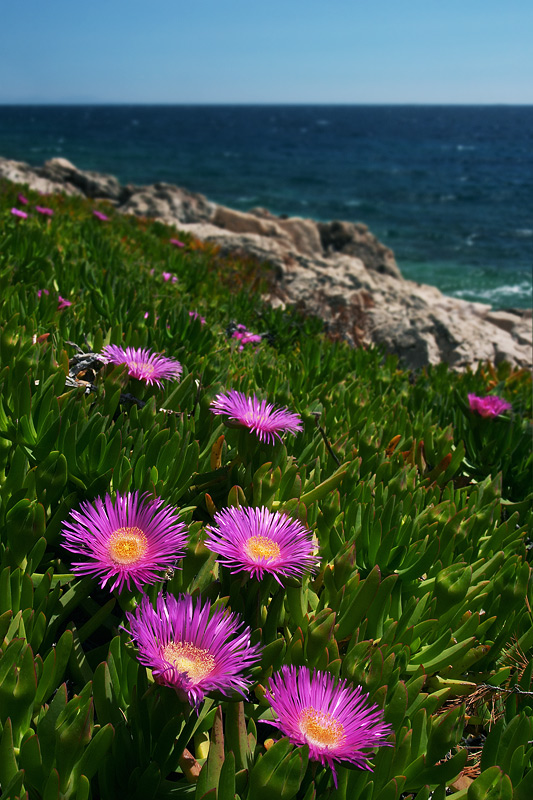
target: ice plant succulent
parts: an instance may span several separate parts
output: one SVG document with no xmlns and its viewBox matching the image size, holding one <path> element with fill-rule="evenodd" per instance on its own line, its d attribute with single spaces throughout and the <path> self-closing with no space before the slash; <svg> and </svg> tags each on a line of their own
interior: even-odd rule
<svg viewBox="0 0 533 800">
<path fill-rule="evenodd" d="M 181 247 L 185 247 L 185 244 L 179 240 L 174 238 L 169 239 L 169 243 L 176 247 L 183 248 Z"/>
<path fill-rule="evenodd" d="M 109 221 L 109 217 L 105 214 L 95 209 L 93 211 L 93 215 L 98 219 L 101 221 Z"/>
<path fill-rule="evenodd" d="M 476 412 L 486 418 L 493 418 L 498 416 L 504 412 L 511 409 L 511 404 L 498 396 L 492 395 L 483 397 L 470 393 L 468 396 L 469 405 L 471 410 Z"/>
<path fill-rule="evenodd" d="M 314 554 L 315 544 L 312 533 L 306 529 L 302 523 L 280 512 L 274 512 L 265 507 L 258 508 L 230 507 L 215 514 L 214 519 L 216 526 L 206 526 L 208 535 L 204 543 L 209 550 L 218 554 L 220 562 L 232 572 L 246 571 L 253 577 L 261 579 L 267 574 L 272 574 L 278 583 L 283 586 L 281 578 L 288 577 L 300 578 L 319 564 L 319 558 Z"/>
<path fill-rule="evenodd" d="M 307 667 L 283 666 L 281 671 L 270 678 L 266 696 L 277 719 L 273 724 L 297 746 L 308 745 L 310 758 L 332 769 L 336 786 L 335 762 L 347 761 L 361 769 L 372 770 L 367 757 L 373 748 L 389 744 L 385 740 L 391 731 L 390 726 L 384 722 L 383 713 L 376 705 L 371 705 L 359 686 L 355 688 L 342 679 L 339 683 L 331 673 L 315 670 L 312 674 Z"/>
<path fill-rule="evenodd" d="M 46 216 L 53 216 L 54 212 L 53 210 L 47 207 L 43 207 L 36 204 L 35 209 L 39 214 Z"/>
<path fill-rule="evenodd" d="M 245 673 L 260 660 L 259 646 L 250 644 L 250 629 L 244 625 L 238 615 L 223 609 L 212 609 L 209 601 L 202 602 L 200 597 L 194 602 L 190 595 L 166 596 L 159 592 L 155 610 L 147 596 L 143 597 L 135 613 L 127 613 L 132 639 L 137 643 L 139 661 L 151 669 L 155 682 L 174 688 L 180 696 L 194 706 L 198 706 L 208 692 L 215 691 L 228 695 L 235 691 L 244 696 L 251 682 Z"/>
<path fill-rule="evenodd" d="M 177 510 L 164 504 L 160 498 L 150 499 L 145 495 L 134 493 L 117 494 L 115 501 L 108 493 L 103 499 L 98 498 L 92 503 L 88 501 L 83 502 L 78 510 L 71 511 L 70 516 L 62 525 L 63 545 L 68 551 L 83 556 L 83 560 L 72 564 L 72 570 L 76 573 L 93 576 L 99 580 L 102 587 L 108 584 L 110 589 L 121 591 L 124 587 L 141 589 L 146 585 L 162 579 L 166 571 L 175 567 L 177 562 L 184 554 L 187 532 L 185 524 L 180 521 Z"/>
<path fill-rule="evenodd" d="M 224 414 L 238 426 L 244 427 L 255 433 L 262 442 L 274 443 L 276 438 L 281 441 L 280 433 L 288 432 L 295 434 L 303 429 L 300 416 L 283 407 L 276 408 L 274 405 L 263 400 L 259 400 L 255 394 L 250 397 L 236 390 L 231 391 L 217 395 L 209 408 L 215 414 Z"/>
<path fill-rule="evenodd" d="M 163 380 L 179 380 L 182 372 L 182 366 L 177 360 L 154 353 L 146 348 L 137 348 L 127 347 L 124 351 L 122 347 L 115 345 L 107 345 L 103 350 L 101 355 L 106 362 L 118 365 L 127 364 L 130 377 L 145 381 L 149 385 L 156 384 L 161 388 Z"/>
</svg>

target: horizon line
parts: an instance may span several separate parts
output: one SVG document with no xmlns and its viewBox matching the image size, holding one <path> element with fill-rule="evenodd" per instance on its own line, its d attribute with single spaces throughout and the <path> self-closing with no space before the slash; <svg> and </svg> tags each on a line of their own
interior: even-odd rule
<svg viewBox="0 0 533 800">
<path fill-rule="evenodd" d="M 134 106 L 157 107 L 236 107 L 294 106 L 309 107 L 345 107 L 364 106 L 381 107 L 386 106 L 409 107 L 415 106 L 430 107 L 523 107 L 533 106 L 533 101 L 514 102 L 500 101 L 474 101 L 435 102 L 427 101 L 400 101 L 332 102 L 310 101 L 233 101 L 221 102 L 207 101 L 203 102 L 169 101 L 156 102 L 146 101 L 61 101 L 11 101 L 0 100 L 0 107 L 6 106 L 21 107 L 33 106 L 37 107 L 76 106 L 118 106 L 129 107 Z"/>
</svg>

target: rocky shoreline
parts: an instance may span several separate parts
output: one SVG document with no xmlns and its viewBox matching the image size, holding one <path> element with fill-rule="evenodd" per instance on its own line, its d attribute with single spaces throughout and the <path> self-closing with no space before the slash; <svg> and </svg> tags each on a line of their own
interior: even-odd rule
<svg viewBox="0 0 533 800">
<path fill-rule="evenodd" d="M 437 288 L 404 279 L 396 263 L 393 252 L 379 241 L 363 224 L 340 221 L 317 222 L 310 219 L 276 217 L 260 207 L 245 213 L 210 202 L 204 196 L 170 184 L 158 183 L 148 186 L 122 185 L 114 176 L 78 169 L 64 158 L 52 159 L 39 168 L 0 157 L 0 177 L 44 193 L 60 192 L 109 201 L 117 211 L 160 220 L 205 241 L 215 243 L 224 252 L 243 253 L 268 262 L 275 268 L 276 282 L 267 299 L 272 305 L 295 304 L 303 310 L 323 318 L 329 331 L 356 346 L 375 343 L 398 355 L 405 366 L 413 369 L 444 361 L 458 371 L 487 360 L 496 363 L 507 361 L 515 366 L 532 369 L 532 312 L 520 309 L 495 310 L 487 304 L 469 302 L 443 295 Z"/>
</svg>

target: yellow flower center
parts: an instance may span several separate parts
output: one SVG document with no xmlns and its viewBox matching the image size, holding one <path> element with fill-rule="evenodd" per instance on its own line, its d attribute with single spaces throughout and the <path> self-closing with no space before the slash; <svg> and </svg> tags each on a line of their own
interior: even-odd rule
<svg viewBox="0 0 533 800">
<path fill-rule="evenodd" d="M 138 561 L 145 555 L 149 544 L 143 531 L 136 527 L 124 527 L 114 531 L 111 535 L 109 542 L 109 553 L 111 558 L 116 564 L 129 565 Z"/>
<path fill-rule="evenodd" d="M 128 362 L 128 366 L 130 373 L 135 372 L 145 374 L 152 374 L 154 371 L 154 365 L 141 362 L 137 362 L 132 360 Z"/>
<path fill-rule="evenodd" d="M 253 410 L 245 412 L 244 416 L 244 420 L 245 424 L 258 426 L 263 425 L 269 422 L 269 415 L 265 412 L 262 413 Z"/>
<path fill-rule="evenodd" d="M 215 660 L 211 653 L 207 650 L 199 648 L 189 642 L 172 642 L 163 647 L 162 651 L 162 655 L 165 660 L 171 664 L 180 672 L 186 672 L 193 684 L 196 684 L 211 673 L 215 666 Z"/>
<path fill-rule="evenodd" d="M 299 719 L 299 727 L 301 732 L 305 737 L 309 743 L 321 749 L 334 749 L 344 742 L 345 738 L 344 727 L 333 715 L 325 711 L 318 711 L 311 707 L 303 709 Z"/>
<path fill-rule="evenodd" d="M 267 537 L 259 535 L 255 535 L 250 537 L 246 542 L 245 547 L 248 556 L 254 559 L 261 559 L 261 558 L 269 560 L 276 559 L 280 554 L 280 548 L 278 544 Z"/>
</svg>

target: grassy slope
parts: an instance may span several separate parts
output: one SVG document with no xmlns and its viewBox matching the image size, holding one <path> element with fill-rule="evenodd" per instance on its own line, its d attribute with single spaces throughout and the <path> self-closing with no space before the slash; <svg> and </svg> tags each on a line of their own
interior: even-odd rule
<svg viewBox="0 0 533 800">
<path fill-rule="evenodd" d="M 88 201 L 28 194 L 31 217 L 20 221 L 9 212 L 18 203 L 16 186 L 0 185 L 1 386 L 0 427 L 0 643 L 0 782 L 5 796 L 136 798 L 199 797 L 218 786 L 217 798 L 331 798 L 395 800 L 400 797 L 441 798 L 452 783 L 456 797 L 469 799 L 533 797 L 531 690 L 533 632 L 527 531 L 531 526 L 531 377 L 502 366 L 456 376 L 444 366 L 411 375 L 377 350 L 351 350 L 322 336 L 320 322 L 266 307 L 259 298 L 269 272 L 258 264 L 219 257 L 214 249 L 183 237 L 184 249 L 168 244 L 177 231 L 156 223 L 110 214 L 108 223 L 97 220 Z M 127 602 L 87 580 L 72 579 L 68 553 L 59 546 L 62 520 L 84 499 L 136 489 L 150 492 L 179 507 L 190 532 L 188 554 L 164 591 L 198 593 L 242 613 L 265 648 L 261 665 L 253 673 L 255 689 L 243 704 L 215 699 L 190 716 L 171 689 L 157 686 L 147 692 L 150 676 L 138 664 L 127 634 L 120 630 Z M 334 790 L 330 771 L 306 762 L 306 748 L 289 748 L 284 739 L 266 753 L 264 739 L 278 731 L 257 721 L 270 713 L 262 691 L 272 670 L 289 663 L 317 667 L 362 685 L 393 727 L 395 746 L 377 751 L 374 773 L 338 768 L 339 788 Z M 280 591 L 252 580 L 245 589 L 221 572 L 201 539 L 215 509 L 237 503 L 278 508 L 301 518 L 319 537 L 321 564 L 318 575 Z M 157 390 L 128 379 L 125 369 L 108 367 L 96 376 L 97 394 L 64 387 L 73 343 L 97 353 L 107 343 L 146 347 L 178 359 L 184 365 L 182 381 Z M 273 447 L 227 427 L 208 410 L 215 393 L 231 388 L 253 393 L 301 414 L 305 431 Z M 512 415 L 489 421 L 469 413 L 466 393 L 498 393 L 513 403 Z M 241 351 L 225 332 L 232 320 L 270 338 Z M 208 735 L 212 749 L 197 784 L 181 754 L 186 745 L 194 758 L 192 772 L 204 763 Z M 34 212 L 39 201 L 55 210 L 51 220 Z M 205 326 L 188 316 L 191 309 L 206 317 Z M 58 312 L 58 293 L 73 304 Z M 120 402 L 126 391 L 145 403 Z M 226 761 L 218 710 L 223 709 Z M 163 281 L 162 272 L 172 273 L 178 281 Z"/>
</svg>

